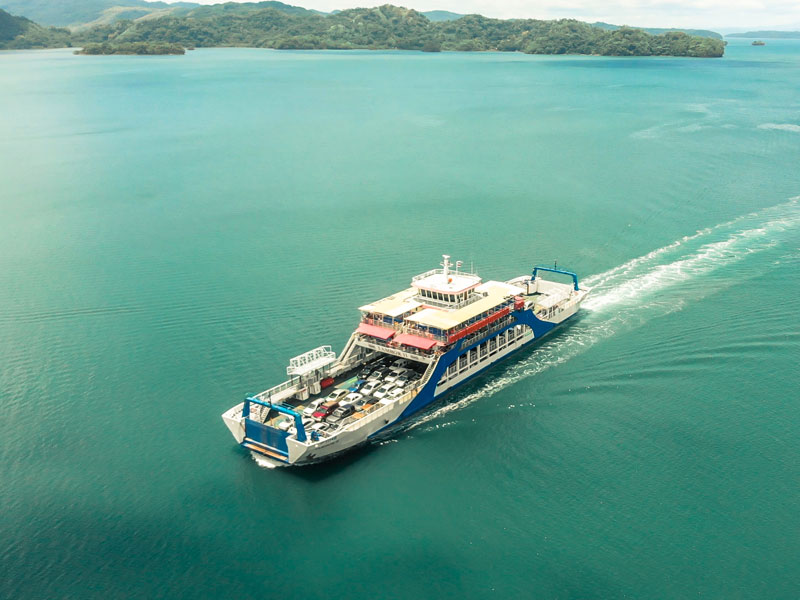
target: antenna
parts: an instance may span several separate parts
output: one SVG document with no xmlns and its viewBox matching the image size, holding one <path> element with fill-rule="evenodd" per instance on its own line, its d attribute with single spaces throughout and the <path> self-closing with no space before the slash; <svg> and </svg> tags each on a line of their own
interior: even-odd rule
<svg viewBox="0 0 800 600">
<path fill-rule="evenodd" d="M 460 261 L 456 261 L 456 273 L 458 273 L 459 268 L 462 266 L 463 262 L 459 260 Z"/>
<path fill-rule="evenodd" d="M 446 281 L 449 274 L 449 267 L 451 266 L 449 261 L 450 257 L 450 255 L 443 255 L 443 260 L 441 264 L 443 267 L 443 275 Z"/>
</svg>

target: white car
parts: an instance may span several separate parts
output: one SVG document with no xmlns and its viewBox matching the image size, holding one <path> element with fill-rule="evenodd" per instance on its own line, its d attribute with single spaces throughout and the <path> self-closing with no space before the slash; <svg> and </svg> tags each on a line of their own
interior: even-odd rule
<svg viewBox="0 0 800 600">
<path fill-rule="evenodd" d="M 396 387 L 389 392 L 381 401 L 384 403 L 392 402 L 398 399 L 405 394 L 405 390 L 399 387 Z"/>
<path fill-rule="evenodd" d="M 392 383 L 394 383 L 396 387 L 405 387 L 409 382 L 409 378 L 407 374 L 404 374 L 400 376 Z"/>
<path fill-rule="evenodd" d="M 363 398 L 363 394 L 357 392 L 353 392 L 348 394 L 344 399 L 340 401 L 340 407 L 350 405 Z"/>
<path fill-rule="evenodd" d="M 363 395 L 372 395 L 375 391 L 375 390 L 381 386 L 381 380 L 370 380 L 361 388 L 360 393 Z"/>
<path fill-rule="evenodd" d="M 373 393 L 372 395 L 376 398 L 380 400 L 384 398 L 395 386 L 393 383 L 386 383 Z"/>
<path fill-rule="evenodd" d="M 303 411 L 303 416 L 307 417 L 311 417 L 318 407 L 319 405 L 328 400 L 325 398 L 320 398 L 312 401 Z"/>
<path fill-rule="evenodd" d="M 403 359 L 397 359 L 399 360 L 395 360 L 392 364 L 393 367 L 399 369 L 408 367 L 410 364 L 409 360 Z"/>
<path fill-rule="evenodd" d="M 388 382 L 395 382 L 397 379 L 405 374 L 407 370 L 404 368 L 394 368 L 390 374 L 386 376 L 385 381 Z"/>
</svg>

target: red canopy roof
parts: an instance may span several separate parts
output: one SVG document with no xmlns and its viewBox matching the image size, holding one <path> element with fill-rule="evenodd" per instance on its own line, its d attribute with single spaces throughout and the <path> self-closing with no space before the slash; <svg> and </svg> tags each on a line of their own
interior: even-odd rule
<svg viewBox="0 0 800 600">
<path fill-rule="evenodd" d="M 396 331 L 389 328 L 370 325 L 365 323 L 361 323 L 356 330 L 359 333 L 375 337 L 379 339 L 386 340 L 395 335 Z"/>
<path fill-rule="evenodd" d="M 394 341 L 401 344 L 418 348 L 424 350 L 428 350 L 437 344 L 436 340 L 429 339 L 424 337 L 404 333 L 397 336 Z"/>
</svg>

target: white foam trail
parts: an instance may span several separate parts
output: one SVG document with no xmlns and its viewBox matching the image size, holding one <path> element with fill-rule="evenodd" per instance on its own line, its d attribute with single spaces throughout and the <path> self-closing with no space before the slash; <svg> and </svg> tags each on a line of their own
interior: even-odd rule
<svg viewBox="0 0 800 600">
<path fill-rule="evenodd" d="M 259 466 L 263 468 L 273 469 L 284 466 L 266 457 L 261 456 L 251 451 L 251 455 L 253 459 Z"/>
<path fill-rule="evenodd" d="M 780 130 L 793 132 L 800 133 L 800 125 L 787 123 L 766 123 L 758 125 L 758 129 L 771 130 Z"/>
<path fill-rule="evenodd" d="M 789 198 L 787 202 L 765 209 L 740 216 L 712 227 L 699 230 L 694 234 L 686 236 L 666 246 L 659 248 L 639 257 L 633 259 L 602 273 L 589 276 L 583 279 L 586 286 L 594 288 L 629 274 L 636 268 L 654 262 L 657 258 L 670 253 L 693 241 L 710 235 L 722 230 L 726 230 L 744 221 L 768 218 L 772 215 L 779 216 L 784 213 L 790 215 L 796 212 L 800 196 Z"/>
<path fill-rule="evenodd" d="M 595 287 L 581 307 L 588 313 L 570 328 L 552 340 L 544 343 L 525 360 L 512 365 L 505 373 L 485 383 L 478 389 L 455 402 L 441 407 L 410 425 L 412 429 L 459 409 L 577 356 L 599 342 L 620 332 L 637 328 L 651 319 L 672 313 L 713 293 L 739 283 L 741 275 L 712 282 L 702 276 L 744 260 L 747 256 L 781 245 L 786 232 L 797 232 L 800 227 L 799 196 L 788 202 L 743 216 L 683 238 L 603 273 L 584 279 Z M 680 250 L 682 254 L 669 263 L 657 264 L 658 260 Z M 697 242 L 716 235 L 722 238 L 696 246 Z"/>
</svg>

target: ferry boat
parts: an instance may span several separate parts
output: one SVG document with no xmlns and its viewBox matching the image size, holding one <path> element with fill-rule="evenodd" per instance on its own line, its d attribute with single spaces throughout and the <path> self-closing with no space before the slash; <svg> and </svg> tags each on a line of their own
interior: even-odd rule
<svg viewBox="0 0 800 600">
<path fill-rule="evenodd" d="M 556 268 L 535 267 L 531 273 L 506 281 L 484 281 L 475 273 L 462 271 L 462 262 L 451 263 L 449 255 L 443 255 L 442 267 L 415 276 L 407 289 L 360 307 L 361 319 L 339 356 L 328 346 L 321 346 L 289 360 L 287 381 L 246 399 L 221 415 L 233 436 L 242 447 L 276 465 L 304 465 L 327 460 L 388 433 L 399 424 L 490 367 L 545 337 L 576 315 L 590 289 L 579 287 L 577 274 Z M 542 273 L 555 273 L 572 278 L 569 284 L 542 278 Z"/>
</svg>

